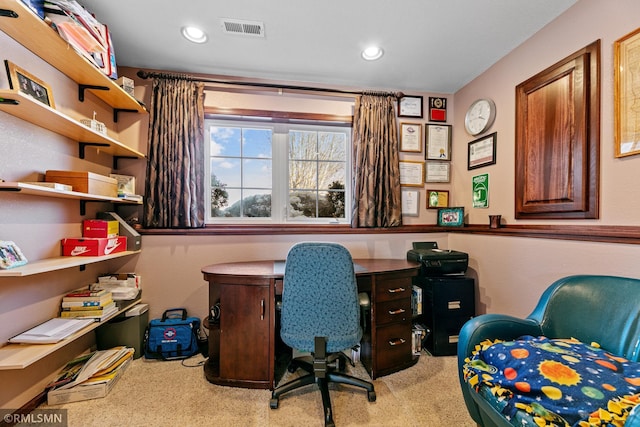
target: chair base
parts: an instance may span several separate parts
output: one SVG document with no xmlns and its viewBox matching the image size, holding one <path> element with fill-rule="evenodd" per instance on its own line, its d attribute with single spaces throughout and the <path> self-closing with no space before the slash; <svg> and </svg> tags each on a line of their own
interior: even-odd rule
<svg viewBox="0 0 640 427">
<path fill-rule="evenodd" d="M 342 353 L 326 355 L 326 339 L 323 337 L 316 337 L 315 346 L 315 350 L 313 354 L 313 363 L 309 363 L 299 359 L 294 359 L 289 367 L 289 372 L 293 372 L 299 367 L 310 373 L 293 380 L 275 389 L 272 393 L 270 404 L 270 409 L 277 409 L 279 405 L 279 397 L 290 391 L 315 383 L 318 385 L 322 396 L 325 427 L 334 426 L 332 407 L 329 392 L 328 385 L 330 382 L 350 385 L 362 388 L 367 390 L 367 398 L 369 402 L 376 402 L 376 396 L 373 383 L 343 373 L 334 371 L 333 369 L 344 370 L 347 357 L 341 358 Z"/>
</svg>

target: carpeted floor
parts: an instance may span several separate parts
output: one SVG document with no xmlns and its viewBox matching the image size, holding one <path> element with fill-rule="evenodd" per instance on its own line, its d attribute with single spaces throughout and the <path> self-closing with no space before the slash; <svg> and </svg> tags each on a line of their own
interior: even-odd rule
<svg viewBox="0 0 640 427">
<path fill-rule="evenodd" d="M 68 427 L 146 426 L 235 426 L 239 427 L 254 426 L 323 426 L 321 394 L 312 386 L 282 396 L 278 410 L 269 409 L 270 391 L 225 387 L 211 384 L 205 378 L 202 366 L 186 367 L 179 361 L 149 361 L 142 358 L 133 361 L 107 397 L 57 406 L 43 406 L 43 408 L 64 408 L 68 410 Z M 330 385 L 335 422 L 337 426 L 422 426 L 439 427 L 443 426 L 470 427 L 476 426 L 467 413 L 458 384 L 456 358 L 452 356 L 434 357 L 423 353 L 418 363 L 411 368 L 374 380 L 377 402 L 368 403 L 365 391 L 345 386 Z M 354 368 L 349 368 L 350 374 L 369 379 L 360 363 Z M 204 360 L 199 355 L 184 361 L 185 365 L 195 365 Z M 291 378 L 285 375 L 282 382 Z"/>
</svg>

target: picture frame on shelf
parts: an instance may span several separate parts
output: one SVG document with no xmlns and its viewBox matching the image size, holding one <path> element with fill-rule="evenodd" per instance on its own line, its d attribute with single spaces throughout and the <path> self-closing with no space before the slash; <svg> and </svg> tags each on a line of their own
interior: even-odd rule
<svg viewBox="0 0 640 427">
<path fill-rule="evenodd" d="M 27 260 L 18 246 L 12 241 L 0 241 L 0 269 L 8 269 L 24 265 L 27 263 Z"/>
<path fill-rule="evenodd" d="M 6 59 L 5 61 L 5 65 L 7 73 L 10 89 L 15 90 L 32 98 L 50 107 L 55 109 L 55 106 L 51 89 L 49 85 L 35 76 Z"/>
<path fill-rule="evenodd" d="M 464 207 L 450 207 L 448 208 L 438 208 L 437 221 L 437 226 L 454 227 L 464 227 Z"/>
<path fill-rule="evenodd" d="M 446 183 L 450 182 L 450 170 L 451 164 L 447 161 L 426 161 L 426 165 L 425 180 L 426 183 Z"/>
<path fill-rule="evenodd" d="M 639 28 L 614 42 L 614 127 L 615 157 L 617 158 L 640 154 L 640 120 L 638 120 L 634 105 L 637 101 L 637 95 L 633 92 L 637 90 L 637 83 L 633 84 L 638 75 L 634 76 L 640 66 L 640 29 Z"/>
<path fill-rule="evenodd" d="M 411 216 L 415 217 L 419 216 L 419 207 L 420 191 L 416 189 L 402 189 L 402 209 L 401 211 L 403 216 Z"/>
<path fill-rule="evenodd" d="M 440 190 L 426 189 L 427 199 L 427 209 L 434 209 L 441 208 L 449 206 L 449 191 L 445 190 Z"/>
<path fill-rule="evenodd" d="M 484 167 L 496 163 L 496 154 L 497 132 L 493 133 L 468 143 L 468 170 Z"/>
<path fill-rule="evenodd" d="M 408 123 L 404 122 L 400 124 L 400 151 L 407 152 L 413 152 L 420 153 L 422 150 L 422 125 L 419 123 Z"/>
<path fill-rule="evenodd" d="M 400 177 L 400 182 L 401 186 L 407 186 L 420 187 L 424 185 L 424 161 L 399 161 Z"/>
<path fill-rule="evenodd" d="M 426 124 L 426 139 L 425 160 L 451 160 L 451 125 L 431 124 Z"/>
<path fill-rule="evenodd" d="M 398 117 L 423 118 L 423 96 L 403 96 L 398 99 Z"/>
</svg>

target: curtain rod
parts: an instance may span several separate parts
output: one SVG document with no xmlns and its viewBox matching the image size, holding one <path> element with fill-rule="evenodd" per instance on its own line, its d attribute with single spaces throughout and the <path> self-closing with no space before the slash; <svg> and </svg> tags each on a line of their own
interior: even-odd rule
<svg viewBox="0 0 640 427">
<path fill-rule="evenodd" d="M 217 80 L 205 77 L 196 77 L 184 74 L 149 72 L 143 70 L 139 70 L 136 75 L 143 79 L 154 78 L 175 79 L 220 84 L 259 87 L 278 89 L 308 91 L 343 94 L 350 95 L 390 95 L 399 98 L 405 95 L 401 92 L 394 92 L 372 91 L 364 90 L 360 92 L 335 89 L 312 87 L 289 85 L 284 85 L 264 83 L 257 83 L 238 81 Z"/>
</svg>

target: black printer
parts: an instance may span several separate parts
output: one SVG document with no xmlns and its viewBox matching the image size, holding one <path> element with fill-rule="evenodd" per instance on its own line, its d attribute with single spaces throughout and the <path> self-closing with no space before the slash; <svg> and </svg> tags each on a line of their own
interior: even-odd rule
<svg viewBox="0 0 640 427">
<path fill-rule="evenodd" d="M 407 252 L 407 260 L 413 261 L 421 263 L 421 274 L 425 276 L 438 276 L 454 274 L 464 274 L 468 266 L 468 253 L 450 250 L 438 249 L 437 242 L 413 242 L 413 248 Z"/>
</svg>

